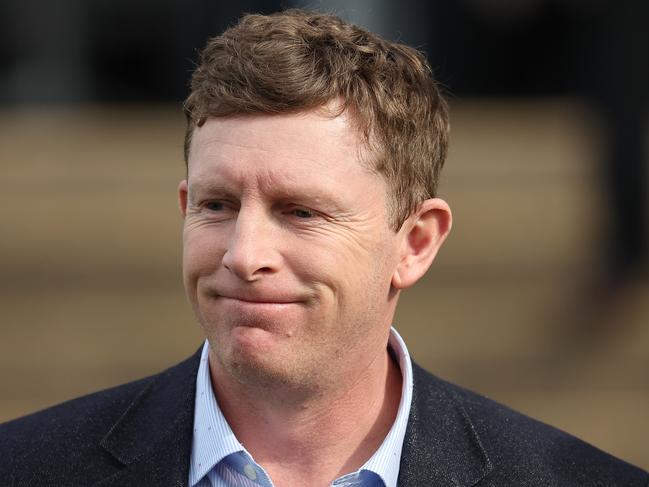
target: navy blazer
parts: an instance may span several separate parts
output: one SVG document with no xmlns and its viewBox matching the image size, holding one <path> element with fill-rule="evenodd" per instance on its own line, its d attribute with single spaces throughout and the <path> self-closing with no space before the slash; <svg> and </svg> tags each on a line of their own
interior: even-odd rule
<svg viewBox="0 0 649 487">
<path fill-rule="evenodd" d="M 189 359 L 157 375 L 73 400 L 0 426 L 0 486 L 187 486 L 192 439 L 195 385 L 201 350 Z M 543 424 L 469 391 L 440 380 L 414 364 L 414 385 L 413 400 L 403 448 L 398 483 L 400 487 L 472 486 L 487 487 L 530 486 L 649 487 L 649 474 L 609 455 L 563 432 Z"/>
</svg>

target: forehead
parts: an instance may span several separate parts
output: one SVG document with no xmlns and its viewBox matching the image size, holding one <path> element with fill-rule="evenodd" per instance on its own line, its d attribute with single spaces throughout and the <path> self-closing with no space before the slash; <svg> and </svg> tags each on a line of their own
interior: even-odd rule
<svg viewBox="0 0 649 487">
<path fill-rule="evenodd" d="M 309 181 L 315 175 L 324 180 L 331 179 L 340 181 L 341 176 L 376 176 L 363 161 L 364 147 L 349 115 L 345 112 L 336 116 L 314 110 L 309 112 L 275 115 L 251 115 L 208 119 L 204 125 L 196 128 L 192 140 L 188 162 L 189 180 L 208 179 L 215 174 L 264 175 L 274 178 Z"/>
</svg>

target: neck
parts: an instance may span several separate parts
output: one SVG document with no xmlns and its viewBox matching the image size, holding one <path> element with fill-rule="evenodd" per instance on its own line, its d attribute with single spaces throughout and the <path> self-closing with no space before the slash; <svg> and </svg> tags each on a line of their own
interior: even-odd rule
<svg viewBox="0 0 649 487">
<path fill-rule="evenodd" d="M 276 486 L 303 485 L 328 485 L 340 475 L 354 471 L 361 467 L 380 446 L 395 420 L 401 397 L 401 375 L 399 367 L 384 348 L 358 376 L 342 378 L 335 390 L 322 390 L 307 398 L 279 403 L 268 396 L 267 391 L 256 391 L 221 376 L 217 378 L 212 369 L 212 382 L 221 410 L 238 439 L 269 474 Z"/>
</svg>

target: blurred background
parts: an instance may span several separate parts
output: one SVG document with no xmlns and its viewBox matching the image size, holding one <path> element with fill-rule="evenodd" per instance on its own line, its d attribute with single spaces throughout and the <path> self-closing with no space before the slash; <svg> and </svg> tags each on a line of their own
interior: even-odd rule
<svg viewBox="0 0 649 487">
<path fill-rule="evenodd" d="M 0 422 L 73 397 L 159 371 L 191 354 L 203 341 L 185 299 L 181 279 L 181 222 L 175 190 L 184 173 L 182 150 L 184 120 L 181 108 L 198 49 L 246 11 L 269 12 L 296 5 L 328 11 L 426 52 L 437 76 L 451 96 L 452 147 L 440 190 L 455 211 L 454 231 L 424 281 L 403 296 L 396 322 L 415 359 L 431 371 L 570 432 L 630 462 L 649 469 L 649 350 L 648 205 L 649 3 L 640 1 L 562 0 L 353 1 L 305 2 L 182 0 L 163 2 L 148 0 L 0 0 L 0 216 Z"/>
</svg>

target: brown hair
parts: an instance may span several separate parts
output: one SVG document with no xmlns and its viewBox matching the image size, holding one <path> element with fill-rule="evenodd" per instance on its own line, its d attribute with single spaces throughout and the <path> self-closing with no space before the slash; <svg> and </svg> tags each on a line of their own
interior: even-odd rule
<svg viewBox="0 0 649 487">
<path fill-rule="evenodd" d="M 447 153 L 449 125 L 447 105 L 432 75 L 430 67 L 422 53 L 405 45 L 389 42 L 363 29 L 345 22 L 336 16 L 294 9 L 268 15 L 248 14 L 221 35 L 210 39 L 200 56 L 200 62 L 191 79 L 191 92 L 185 103 L 187 126 L 185 138 L 185 158 L 187 162 L 193 130 L 208 118 L 257 113 L 271 114 L 297 112 L 321 107 L 335 99 L 342 100 L 341 111 L 349 109 L 371 154 L 373 168 L 385 177 L 392 192 L 390 202 L 394 229 L 398 229 L 421 201 L 435 196 L 439 175 Z"/>
</svg>

